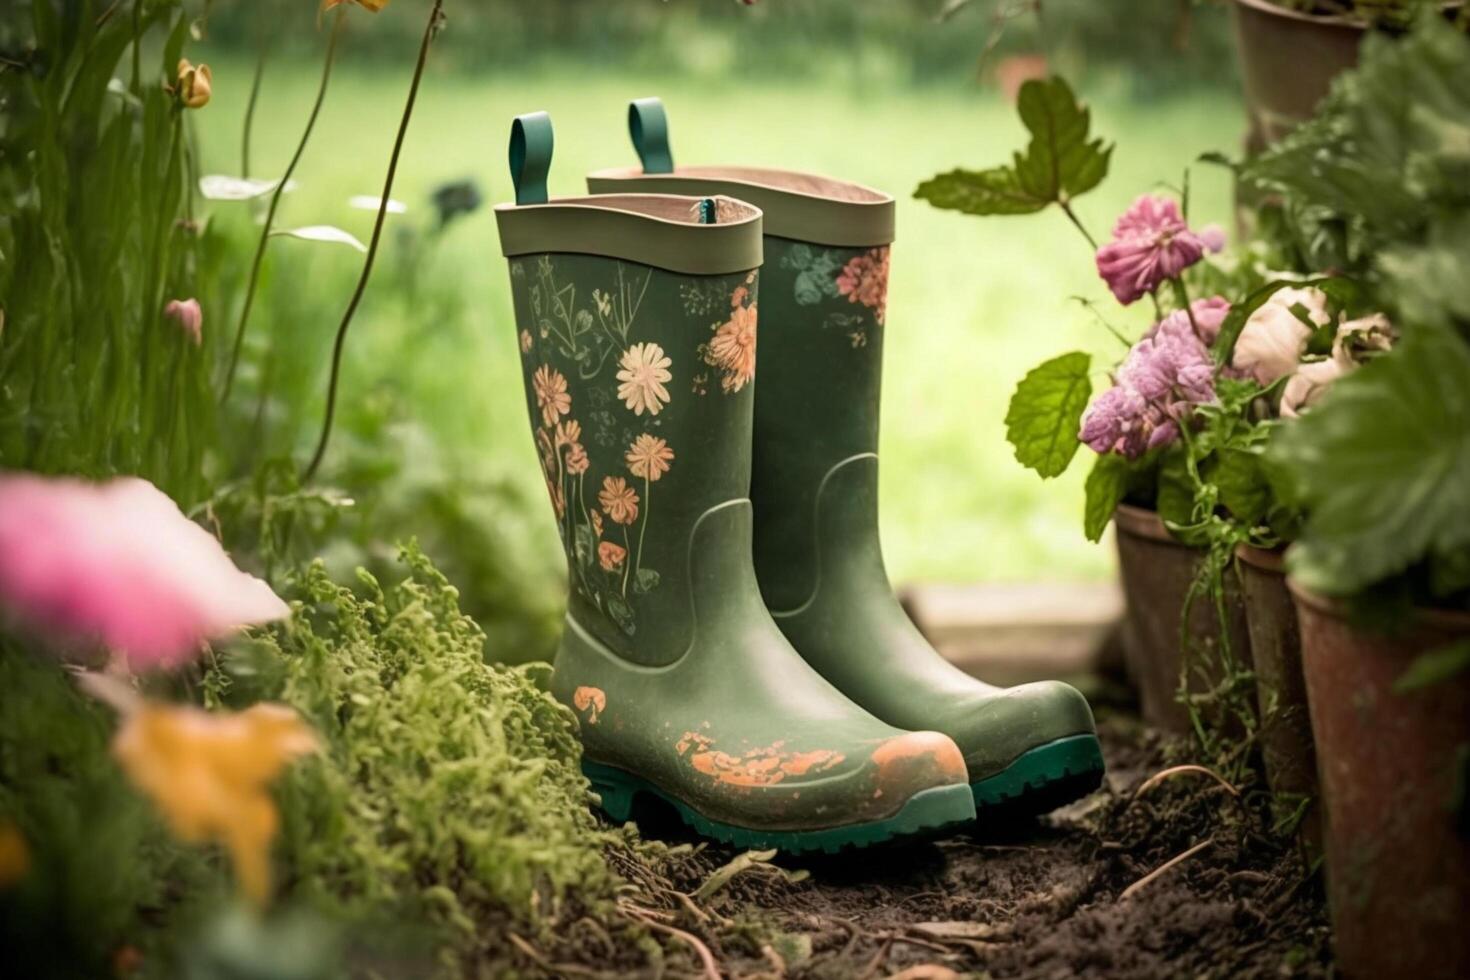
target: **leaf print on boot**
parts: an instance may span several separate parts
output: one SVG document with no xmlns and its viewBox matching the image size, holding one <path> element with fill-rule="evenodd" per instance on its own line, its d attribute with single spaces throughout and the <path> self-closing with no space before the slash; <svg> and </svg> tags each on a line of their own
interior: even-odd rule
<svg viewBox="0 0 1470 980">
<path fill-rule="evenodd" d="M 621 198 L 637 192 L 735 197 L 763 209 L 765 237 L 761 313 L 767 325 L 757 356 L 751 490 L 755 562 L 762 596 L 787 639 L 826 680 L 883 721 L 902 729 L 934 728 L 955 740 L 964 755 L 977 805 L 1045 810 L 1088 792 L 1100 782 L 1103 764 L 1089 705 L 1077 690 L 1054 680 L 1005 689 L 981 683 L 949 663 L 919 633 L 898 603 L 887 577 L 878 532 L 878 442 L 882 352 L 894 207 L 892 196 L 850 182 L 778 169 L 680 165 L 655 174 L 629 167 L 598 171 L 588 178 L 590 190 Z M 649 99 L 634 109 L 649 113 Z"/>
<path fill-rule="evenodd" d="M 543 337 L 523 361 L 528 415 L 558 516 L 568 564 L 568 611 L 551 684 L 551 695 L 576 712 L 584 747 L 583 764 L 603 811 L 617 822 L 631 818 L 638 797 L 661 797 L 701 834 L 744 847 L 834 850 L 961 825 L 973 817 L 974 804 L 959 748 L 942 734 L 908 734 L 871 716 L 818 675 L 787 642 L 762 602 L 751 556 L 750 476 L 756 291 L 760 261 L 760 212 L 736 201 L 711 209 L 690 198 L 632 195 L 497 207 L 502 249 L 509 257 L 516 326 Z M 706 398 L 691 394 L 702 372 L 722 381 Z M 707 749 L 677 748 L 686 732 L 708 740 Z M 535 156 L 523 128 L 520 160 Z M 713 209 L 716 224 L 698 221 Z M 741 780 L 771 770 L 776 777 Z"/>
</svg>

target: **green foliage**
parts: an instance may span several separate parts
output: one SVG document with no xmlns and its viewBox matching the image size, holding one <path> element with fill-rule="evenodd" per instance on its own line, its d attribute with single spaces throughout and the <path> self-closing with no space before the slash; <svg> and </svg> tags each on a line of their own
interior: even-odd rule
<svg viewBox="0 0 1470 980">
<path fill-rule="evenodd" d="M 1395 682 L 1394 688 L 1397 693 L 1405 693 L 1444 683 L 1470 669 L 1470 639 L 1429 651 L 1418 656 Z"/>
<path fill-rule="evenodd" d="M 1396 577 L 1413 580 L 1418 599 L 1445 603 L 1470 586 L 1470 525 L 1463 516 L 1470 511 L 1470 296 L 1461 270 L 1470 233 L 1470 39 L 1429 13 L 1399 42 L 1370 36 L 1359 69 L 1342 76 L 1318 118 L 1245 170 L 1246 178 L 1285 195 L 1295 228 L 1328 243 L 1316 250 L 1361 280 L 1366 307 L 1385 311 L 1403 333 L 1399 346 L 1342 382 L 1308 416 L 1284 430 L 1272 451 L 1273 483 L 1282 495 L 1301 501 L 1309 513 L 1301 539 L 1288 558 L 1294 575 L 1314 590 L 1333 595 L 1360 593 Z"/>
<path fill-rule="evenodd" d="M 1028 373 L 1019 384 L 1012 398 L 1005 420 L 1008 440 L 1014 445 L 1017 460 L 1046 478 L 1057 476 L 1066 470 L 1080 445 L 1078 434 L 1081 417 L 1091 396 L 1090 355 L 1083 352 L 1070 352 L 1049 360 Z"/>
<path fill-rule="evenodd" d="M 78 692 L 65 669 L 56 661 L 37 656 L 9 638 L 0 637 L 0 823 L 13 823 L 27 843 L 30 869 L 17 884 L 0 892 L 0 938 L 8 962 L 19 965 L 31 976 L 111 976 L 112 955 L 126 945 L 150 955 L 155 944 L 164 942 L 160 929 L 177 920 L 179 895 L 209 893 L 221 887 L 221 877 L 209 869 L 200 850 L 171 841 L 150 806 L 129 787 L 109 750 L 113 724 L 108 711 Z"/>
<path fill-rule="evenodd" d="M 445 932 L 449 947 L 464 953 L 474 948 L 483 922 L 509 920 L 536 930 L 557 919 L 569 901 L 580 907 L 610 900 L 617 881 L 603 860 L 603 850 L 619 838 L 600 829 L 588 806 L 574 717 L 537 686 L 546 665 L 510 668 L 483 662 L 484 634 L 458 607 L 458 594 L 415 547 L 401 555 L 409 577 L 387 591 L 362 572 L 361 596 L 332 582 L 319 561 L 305 570 L 296 583 L 297 616 L 226 665 L 230 698 L 276 698 L 291 704 L 308 717 L 327 743 L 322 756 L 295 767 L 282 786 L 283 831 L 280 849 L 297 894 L 355 920 L 396 908 L 414 909 Z"/>
<path fill-rule="evenodd" d="M 1326 402 L 1282 431 L 1272 449 L 1310 513 L 1303 535 L 1290 557 L 1291 571 L 1304 585 L 1329 595 L 1355 593 L 1421 562 L 1453 562 L 1470 544 L 1470 389 L 1470 347 L 1449 332 L 1423 330 L 1407 334 L 1398 348 L 1337 383 Z"/>
<path fill-rule="evenodd" d="M 1028 81 L 1021 88 L 1018 100 L 1019 116 L 1032 137 L 1025 151 L 1014 153 L 1012 164 L 979 171 L 959 169 L 931 178 L 919 185 L 914 196 L 941 208 L 977 215 L 1024 214 L 1039 212 L 1051 204 L 1067 205 L 1071 200 L 1096 187 L 1106 176 L 1112 149 L 1099 138 L 1090 138 L 1090 111 L 1077 100 L 1066 80 L 1055 76 L 1042 81 Z"/>
<path fill-rule="evenodd" d="M 138 16 L 100 16 L 96 5 L 75 0 L 28 0 L 29 21 L 5 25 L 26 60 L 0 69 L 0 103 L 6 108 L 0 141 L 0 278 L 0 464 L 47 472 L 143 474 L 179 499 L 194 500 L 201 494 L 204 452 L 212 436 L 213 403 L 208 390 L 210 332 L 201 351 L 162 313 L 167 301 L 195 296 L 200 228 L 193 222 L 191 113 L 181 111 L 160 83 L 173 76 L 190 20 L 173 0 L 138 5 Z M 134 42 L 135 25 L 150 53 L 142 59 Z"/>
</svg>

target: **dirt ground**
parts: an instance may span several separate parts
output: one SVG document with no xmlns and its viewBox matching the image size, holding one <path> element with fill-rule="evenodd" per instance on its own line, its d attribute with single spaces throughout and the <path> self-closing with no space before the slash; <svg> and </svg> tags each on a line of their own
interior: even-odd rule
<svg viewBox="0 0 1470 980">
<path fill-rule="evenodd" d="M 942 980 L 955 976 L 1050 978 L 1083 977 L 1131 978 L 1328 976 L 1332 966 L 1320 877 L 1308 873 L 1295 842 L 1271 833 L 1269 799 L 1260 788 L 1244 788 L 1238 796 L 1205 773 L 1186 769 L 1145 787 L 1149 777 L 1170 767 L 1166 744 L 1124 716 L 1100 724 L 1109 773 L 1100 791 L 1041 820 L 993 819 L 966 836 L 829 857 L 754 862 L 730 876 L 731 851 L 706 846 L 671 865 L 661 902 L 627 906 L 662 941 L 665 957 L 650 964 L 649 947 L 622 950 L 608 933 L 580 938 L 575 926 L 544 952 L 518 942 L 514 961 L 531 976 L 699 976 Z M 644 834 L 679 841 L 678 829 L 649 815 L 643 822 Z"/>
</svg>

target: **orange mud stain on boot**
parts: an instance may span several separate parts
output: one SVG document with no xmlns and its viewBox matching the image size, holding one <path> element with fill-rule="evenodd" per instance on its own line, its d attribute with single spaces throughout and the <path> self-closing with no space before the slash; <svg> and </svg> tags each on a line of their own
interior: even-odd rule
<svg viewBox="0 0 1470 980">
<path fill-rule="evenodd" d="M 697 732 L 687 730 L 675 746 L 679 756 L 686 756 L 693 769 L 719 782 L 736 787 L 760 787 L 777 785 L 789 777 L 800 777 L 825 771 L 841 763 L 845 757 L 841 753 L 830 750 L 815 750 L 800 752 L 784 751 L 785 741 L 777 741 L 768 746 L 753 749 L 740 755 L 735 755 L 714 749 L 714 739 Z"/>
<path fill-rule="evenodd" d="M 599 716 L 606 708 L 606 696 L 604 691 L 596 687 L 580 686 L 574 691 L 573 700 L 574 707 L 580 712 L 587 712 L 587 724 L 592 725 L 597 724 Z"/>
<path fill-rule="evenodd" d="M 877 767 L 876 779 L 878 790 L 874 797 L 880 796 L 884 787 L 899 786 L 911 782 L 915 773 L 930 773 L 958 782 L 968 781 L 968 773 L 960 749 L 949 737 L 935 732 L 913 732 L 884 741 L 870 756 Z"/>
</svg>

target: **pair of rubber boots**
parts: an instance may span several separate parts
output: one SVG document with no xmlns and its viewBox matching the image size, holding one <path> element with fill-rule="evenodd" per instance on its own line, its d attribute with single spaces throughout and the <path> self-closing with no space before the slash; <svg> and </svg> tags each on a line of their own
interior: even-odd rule
<svg viewBox="0 0 1470 980">
<path fill-rule="evenodd" d="M 854 184 L 772 168 L 673 167 L 663 106 L 651 98 L 630 106 L 630 130 L 643 167 L 594 172 L 587 197 L 547 199 L 552 132 L 545 113 L 521 116 L 512 127 L 510 158 L 517 203 L 498 207 L 534 438 L 569 564 L 570 606 L 553 676 L 553 694 L 579 716 L 587 776 L 609 817 L 628 820 L 640 793 L 663 798 L 700 834 L 739 846 L 825 851 L 959 828 L 994 806 L 1045 811 L 1095 788 L 1104 767 L 1089 706 L 1076 689 L 1054 681 L 1001 689 L 979 683 L 941 658 L 914 627 L 892 593 L 880 551 L 877 515 L 880 368 L 894 202 L 888 195 Z"/>
</svg>

